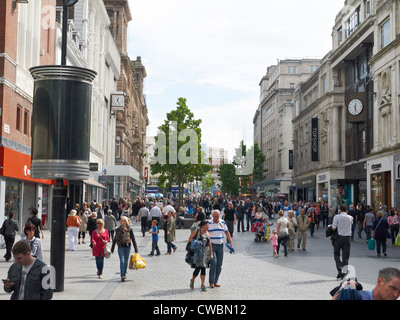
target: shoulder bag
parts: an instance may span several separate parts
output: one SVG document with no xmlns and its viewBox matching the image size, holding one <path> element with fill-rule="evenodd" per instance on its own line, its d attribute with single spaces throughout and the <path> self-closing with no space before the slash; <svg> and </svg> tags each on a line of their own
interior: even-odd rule
<svg viewBox="0 0 400 320">
<path fill-rule="evenodd" d="M 107 259 L 111 257 L 111 252 L 107 244 L 106 244 L 104 248 L 103 247 L 104 257 Z M 96 233 L 100 236 L 99 237 L 102 239 L 100 235 L 96 229 Z"/>
</svg>

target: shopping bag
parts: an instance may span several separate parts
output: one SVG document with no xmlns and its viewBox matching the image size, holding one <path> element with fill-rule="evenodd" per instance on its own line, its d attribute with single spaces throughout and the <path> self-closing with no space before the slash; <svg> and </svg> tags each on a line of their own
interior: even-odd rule
<svg viewBox="0 0 400 320">
<path fill-rule="evenodd" d="M 145 260 L 137 253 L 135 253 L 130 260 L 131 260 L 132 264 L 135 270 L 136 269 L 142 269 L 146 267 Z"/>
<path fill-rule="evenodd" d="M 368 249 L 370 250 L 374 250 L 375 248 L 375 239 L 371 238 L 368 240 Z"/>
<path fill-rule="evenodd" d="M 400 233 L 399 233 L 396 238 L 395 245 L 395 246 L 400 247 Z"/>
</svg>

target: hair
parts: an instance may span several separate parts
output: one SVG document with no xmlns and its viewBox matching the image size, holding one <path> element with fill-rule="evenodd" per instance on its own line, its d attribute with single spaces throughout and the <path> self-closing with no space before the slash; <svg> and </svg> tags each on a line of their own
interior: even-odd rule
<svg viewBox="0 0 400 320">
<path fill-rule="evenodd" d="M 342 204 L 342 206 L 341 204 L 339 208 L 340 212 L 346 212 L 347 210 L 347 206 Z"/>
<path fill-rule="evenodd" d="M 384 213 L 381 211 L 380 210 L 377 214 L 377 218 L 383 218 L 384 217 Z"/>
<path fill-rule="evenodd" d="M 278 213 L 278 214 L 281 218 L 284 214 L 282 210 L 281 209 Z"/>
<path fill-rule="evenodd" d="M 104 227 L 104 223 L 103 219 L 100 218 L 96 220 L 96 224 L 102 224 Z"/>
<path fill-rule="evenodd" d="M 154 223 L 155 222 L 157 226 L 158 222 L 155 218 L 153 221 L 152 219 L 152 223 Z"/>
<path fill-rule="evenodd" d="M 206 220 L 202 220 L 201 222 L 200 220 L 199 227 L 200 228 L 204 227 L 203 226 L 208 224 L 210 222 Z"/>
<path fill-rule="evenodd" d="M 33 215 L 37 215 L 38 213 L 38 211 L 35 207 L 34 209 L 33 207 L 32 212 Z"/>
<path fill-rule="evenodd" d="M 396 268 L 388 267 L 387 268 L 381 269 L 379 272 L 378 276 L 385 282 L 391 281 L 394 278 L 399 278 L 400 280 L 400 270 Z"/>
<path fill-rule="evenodd" d="M 201 212 L 203 211 L 203 208 L 202 207 L 198 207 L 198 211 Z"/>
<path fill-rule="evenodd" d="M 12 250 L 11 250 L 13 255 L 24 254 L 22 255 L 27 255 L 28 251 L 29 253 L 31 252 L 31 248 L 29 243 L 28 242 L 24 240 L 19 240 L 21 241 L 16 242 L 12 248 Z"/>
<path fill-rule="evenodd" d="M 127 225 L 131 225 L 131 222 L 129 218 L 125 216 L 121 216 L 121 220 L 120 218 L 121 222 L 122 220 L 126 222 Z"/>
<path fill-rule="evenodd" d="M 69 216 L 75 216 L 77 212 L 76 210 L 72 209 L 69 214 Z"/>
<path fill-rule="evenodd" d="M 34 232 L 36 231 L 36 227 L 32 222 L 28 221 L 25 226 L 24 229 L 24 234 L 27 235 L 27 231 L 34 231 Z"/>
<path fill-rule="evenodd" d="M 112 214 L 112 210 L 108 209 L 107 212 L 107 214 L 110 214 L 108 215 Z"/>
</svg>

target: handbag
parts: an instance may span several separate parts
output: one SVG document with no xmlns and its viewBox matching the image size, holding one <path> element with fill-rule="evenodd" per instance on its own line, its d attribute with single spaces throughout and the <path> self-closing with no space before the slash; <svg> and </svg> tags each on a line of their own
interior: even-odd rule
<svg viewBox="0 0 400 320">
<path fill-rule="evenodd" d="M 105 245 L 105 247 L 103 249 L 104 256 L 106 259 L 110 258 L 112 253 L 111 252 L 111 251 L 108 246 L 109 245 Z M 99 236 L 101 238 L 100 234 L 99 234 L 96 229 L 96 232 Z"/>
</svg>

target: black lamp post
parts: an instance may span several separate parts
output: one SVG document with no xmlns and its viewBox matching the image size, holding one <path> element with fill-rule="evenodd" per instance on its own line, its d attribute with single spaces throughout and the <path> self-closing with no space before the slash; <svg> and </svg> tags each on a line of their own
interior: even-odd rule
<svg viewBox="0 0 400 320">
<path fill-rule="evenodd" d="M 92 89 L 92 83 L 97 73 L 88 69 L 66 65 L 68 8 L 74 5 L 79 0 L 63 0 L 63 17 L 61 65 L 37 66 L 30 69 L 34 82 L 32 125 L 32 162 L 31 166 L 32 178 L 39 179 L 52 179 L 57 181 L 53 189 L 51 232 L 50 264 L 54 267 L 55 272 L 56 292 L 64 291 L 65 247 L 66 215 L 66 202 L 69 188 L 64 184 L 64 180 L 83 180 L 89 177 L 90 123 L 91 116 L 90 112 Z"/>
</svg>

